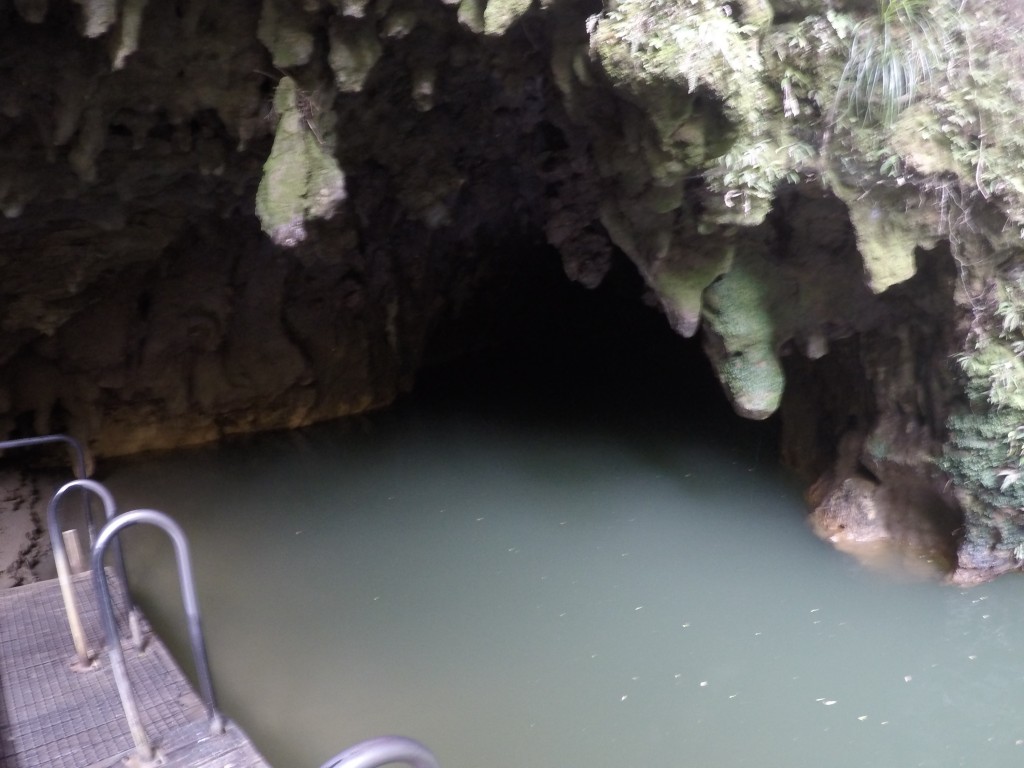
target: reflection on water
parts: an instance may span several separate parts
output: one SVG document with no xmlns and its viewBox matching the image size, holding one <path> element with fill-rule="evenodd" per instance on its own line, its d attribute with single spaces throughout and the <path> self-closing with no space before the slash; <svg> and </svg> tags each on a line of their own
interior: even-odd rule
<svg viewBox="0 0 1024 768">
<path fill-rule="evenodd" d="M 941 553 L 921 550 L 906 544 L 902 544 L 890 539 L 877 539 L 868 541 L 840 540 L 831 542 L 838 551 L 848 554 L 864 567 L 886 575 L 893 580 L 920 581 L 944 579 L 952 569 Z"/>
<path fill-rule="evenodd" d="M 810 767 L 1005 766 L 1024 760 L 1024 595 L 1014 579 L 967 591 L 866 571 L 813 536 L 805 524 L 799 491 L 779 472 L 758 428 L 697 422 L 670 398 L 646 399 L 628 388 L 625 394 L 569 392 L 558 414 L 513 397 L 491 407 L 478 400 L 429 400 L 356 422 L 122 464 L 108 479 L 124 507 L 152 505 L 181 521 L 192 542 L 213 670 L 224 710 L 247 729 L 272 763 L 282 768 L 312 767 L 351 743 L 373 735 L 398 732 L 427 742 L 447 768 L 566 768 L 570 766 L 766 766 Z M 179 649 L 187 648 L 168 547 L 153 534 L 129 530 L 129 564 L 147 608 Z"/>
</svg>

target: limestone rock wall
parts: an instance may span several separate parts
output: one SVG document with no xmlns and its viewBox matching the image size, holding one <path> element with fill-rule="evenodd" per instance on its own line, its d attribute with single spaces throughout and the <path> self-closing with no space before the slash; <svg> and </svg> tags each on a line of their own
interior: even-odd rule
<svg viewBox="0 0 1024 768">
<path fill-rule="evenodd" d="M 475 307 L 493 301 L 525 316 L 529 299 L 508 295 L 511 284 L 529 282 L 545 254 L 544 219 L 555 203 L 544 194 L 574 165 L 553 157 L 581 152 L 556 124 L 562 113 L 556 100 L 546 98 L 543 58 L 523 64 L 514 45 L 495 46 L 460 27 L 453 10 L 437 4 L 433 25 L 418 36 L 391 21 L 328 8 L 196 2 L 145 9 L 137 49 L 126 54 L 117 47 L 126 9 L 110 3 L 115 20 L 99 31 L 87 9 L 60 2 L 34 8 L 0 5 L 0 44 L 6 52 L 0 123 L 0 275 L 0 431 L 8 435 L 68 430 L 87 442 L 96 456 L 206 442 L 236 432 L 296 426 L 385 405 L 409 386 L 425 355 L 444 355 L 506 329 L 474 327 Z M 326 31 L 352 27 L 401 43 L 377 64 L 366 92 L 340 81 L 341 43 Z M 428 58 L 449 59 L 449 106 L 425 114 L 429 88 L 410 71 Z M 278 45 L 297 45 L 295 35 L 310 50 L 287 76 Z M 275 12 L 306 25 L 301 35 L 273 22 Z"/>
</svg>

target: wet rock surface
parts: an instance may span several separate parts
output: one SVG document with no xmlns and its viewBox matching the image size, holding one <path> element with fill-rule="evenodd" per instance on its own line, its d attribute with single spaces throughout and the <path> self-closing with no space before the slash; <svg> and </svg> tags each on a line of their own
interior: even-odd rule
<svg viewBox="0 0 1024 768">
<path fill-rule="evenodd" d="M 919 571 L 930 570 L 936 576 L 951 578 L 956 571 L 958 550 L 963 530 L 962 517 L 949 497 L 944 499 L 934 483 L 919 477 L 891 477 L 885 482 L 861 473 L 826 485 L 825 496 L 817 497 L 820 487 L 812 487 L 808 497 L 814 506 L 808 519 L 815 534 L 856 558 L 884 570 L 886 563 Z"/>
</svg>

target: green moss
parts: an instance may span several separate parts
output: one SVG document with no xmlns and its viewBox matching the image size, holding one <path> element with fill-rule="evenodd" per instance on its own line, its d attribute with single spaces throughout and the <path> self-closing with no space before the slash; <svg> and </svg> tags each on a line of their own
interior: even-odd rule
<svg viewBox="0 0 1024 768">
<path fill-rule="evenodd" d="M 364 24 L 336 18 L 330 27 L 328 63 L 334 74 L 336 87 L 340 92 L 347 93 L 360 92 L 368 75 L 383 53 L 373 24 Z"/>
<path fill-rule="evenodd" d="M 966 378 L 965 390 L 974 406 L 1024 412 L 1024 273 L 1011 263 L 1010 271 L 994 277 L 987 301 L 978 299 L 971 307 L 974 315 L 967 349 L 959 355 L 958 362 Z"/>
<path fill-rule="evenodd" d="M 458 11 L 457 15 L 459 23 L 471 31 L 479 34 L 484 32 L 485 26 L 484 16 L 486 0 L 461 0 L 458 7 Z"/>
<path fill-rule="evenodd" d="M 1024 509 L 1024 469 L 1021 464 L 1021 426 L 1024 422 L 1024 411 L 1016 409 L 982 409 L 977 412 L 963 412 L 949 419 L 949 436 L 940 465 L 950 476 L 958 487 L 968 492 L 989 509 L 1007 508 Z"/>
<path fill-rule="evenodd" d="M 487 0 L 483 15 L 483 32 L 488 35 L 502 35 L 529 10 L 534 0 Z"/>
<path fill-rule="evenodd" d="M 742 0 L 738 4 L 740 11 L 741 18 L 743 23 L 757 28 L 765 28 L 772 24 L 774 17 L 774 11 L 772 5 L 766 0 Z"/>
<path fill-rule="evenodd" d="M 743 351 L 728 359 L 717 369 L 718 377 L 727 390 L 737 412 L 744 417 L 752 419 L 765 419 L 772 415 L 779 407 L 785 384 L 784 372 L 778 359 L 771 349 L 760 347 Z"/>
<path fill-rule="evenodd" d="M 703 316 L 707 331 L 721 344 L 722 350 L 709 349 L 711 361 L 736 410 L 748 418 L 766 418 L 776 411 L 781 401 L 785 380 L 781 364 L 776 354 L 775 321 L 772 310 L 771 281 L 761 272 L 759 256 L 738 258 L 732 269 L 705 291 Z"/>
<path fill-rule="evenodd" d="M 691 241 L 684 258 L 677 262 L 664 262 L 658 265 L 648 281 L 676 330 L 686 337 L 692 337 L 698 329 L 703 305 L 702 296 L 704 291 L 716 278 L 729 271 L 733 258 L 733 246 L 723 244 L 719 237 L 695 237 Z"/>
<path fill-rule="evenodd" d="M 831 111 L 832 130 L 842 146 L 835 164 L 863 190 L 881 182 L 896 186 L 912 181 L 918 191 L 939 197 L 934 207 L 956 208 L 942 230 L 956 239 L 959 227 L 973 232 L 972 208 L 995 201 L 1010 225 L 1024 232 L 1024 136 L 1019 129 L 1019 106 L 1024 95 L 1024 61 L 1015 38 L 1024 21 L 1017 7 L 992 1 L 973 5 L 969 17 L 954 4 L 920 2 L 916 0 L 884 0 L 880 13 L 860 20 L 840 14 L 828 15 L 841 38 L 846 37 L 846 68 L 838 80 Z M 829 86 L 819 78 L 817 84 L 826 93 Z"/>
<path fill-rule="evenodd" d="M 277 244 L 292 247 L 305 238 L 305 221 L 314 218 L 329 218 L 345 196 L 344 176 L 330 150 L 314 132 L 306 103 L 292 78 L 284 77 L 278 84 L 274 104 L 278 119 L 273 146 L 263 169 L 263 175 L 256 195 L 256 212 L 263 229 Z"/>
<path fill-rule="evenodd" d="M 870 287 L 877 293 L 914 276 L 916 269 L 914 251 L 918 244 L 917 234 L 905 226 L 899 212 L 853 201 L 849 208 L 851 221 L 856 233 L 858 249 L 864 262 Z"/>
<path fill-rule="evenodd" d="M 940 122 L 927 105 L 919 104 L 903 112 L 892 128 L 890 142 L 892 147 L 907 164 L 918 173 L 933 175 L 955 174 L 958 169 L 958 164 L 953 154 L 948 137 L 943 133 Z"/>
<path fill-rule="evenodd" d="M 314 41 L 312 30 L 312 20 L 292 3 L 287 0 L 264 0 L 260 15 L 257 34 L 260 41 L 270 52 L 274 66 L 285 69 L 308 63 L 313 53 Z"/>
<path fill-rule="evenodd" d="M 937 211 L 921 206 L 919 193 L 911 188 L 888 189 L 882 185 L 867 193 L 848 187 L 834 178 L 831 185 L 834 192 L 847 206 L 856 237 L 858 250 L 862 258 L 869 285 L 877 294 L 914 276 L 916 269 L 915 251 L 918 247 L 928 249 L 935 246 L 941 226 Z"/>
<path fill-rule="evenodd" d="M 967 392 L 975 403 L 983 403 L 998 409 L 1007 408 L 1024 412 L 1024 361 L 1007 343 L 992 341 L 982 348 L 961 356 L 961 365 L 967 376 Z"/>
<path fill-rule="evenodd" d="M 957 21 L 958 14 L 944 13 L 942 8 L 925 0 L 879 0 L 878 13 L 856 24 L 851 32 L 848 58 L 838 90 L 849 118 L 875 124 L 891 125 L 899 114 L 922 93 L 927 93 L 933 85 L 934 74 L 945 70 L 951 52 L 955 50 L 949 21 Z"/>
<path fill-rule="evenodd" d="M 624 0 L 603 18 L 591 39 L 593 51 L 614 86 L 627 99 L 641 108 L 652 122 L 661 150 L 671 160 L 649 163 L 652 174 L 671 162 L 685 173 L 701 172 L 710 193 L 703 215 L 709 224 L 758 225 L 770 209 L 778 184 L 799 181 L 802 173 L 812 168 L 816 150 L 805 141 L 794 136 L 784 114 L 780 93 L 767 73 L 761 48 L 763 29 L 771 19 L 771 7 L 756 1 L 741 4 L 735 17 L 723 12 L 721 3 L 705 0 L 682 3 L 641 0 Z"/>
<path fill-rule="evenodd" d="M 964 388 L 970 404 L 948 420 L 949 435 L 940 464 L 964 495 L 971 508 L 969 523 L 978 528 L 993 527 L 998 530 L 1003 549 L 1012 549 L 1024 542 L 1024 525 L 1020 524 L 1019 515 L 1009 517 L 998 510 L 1024 511 L 1024 348 L 1024 275 L 1011 266 L 1010 271 L 996 275 L 986 300 L 979 300 L 971 307 L 974 314 L 971 333 L 967 340 L 968 349 L 957 358 L 965 379 Z"/>
</svg>

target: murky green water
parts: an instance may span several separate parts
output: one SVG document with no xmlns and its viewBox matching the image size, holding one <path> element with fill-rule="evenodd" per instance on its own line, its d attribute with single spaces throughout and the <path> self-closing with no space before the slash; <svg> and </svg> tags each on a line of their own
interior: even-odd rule
<svg viewBox="0 0 1024 768">
<path fill-rule="evenodd" d="M 668 371 L 657 387 L 636 388 L 636 379 L 656 375 L 616 361 L 590 361 L 589 378 L 517 381 L 499 374 L 468 377 L 454 394 L 434 395 L 360 422 L 121 464 L 106 477 L 125 508 L 148 505 L 174 514 L 191 537 L 213 668 L 223 708 L 245 728 L 277 768 L 314 766 L 354 741 L 385 733 L 403 733 L 428 743 L 446 768 L 699 767 L 766 766 L 856 768 L 1017 765 L 1024 757 L 1024 587 L 1012 578 L 968 592 L 864 571 L 814 538 L 805 526 L 799 492 L 777 468 L 768 431 L 724 419 L 713 399 L 682 405 L 676 389 L 686 372 Z M 178 599 L 165 542 L 130 530 L 129 564 L 148 611 L 181 649 L 184 628 L 174 622 Z"/>
</svg>

